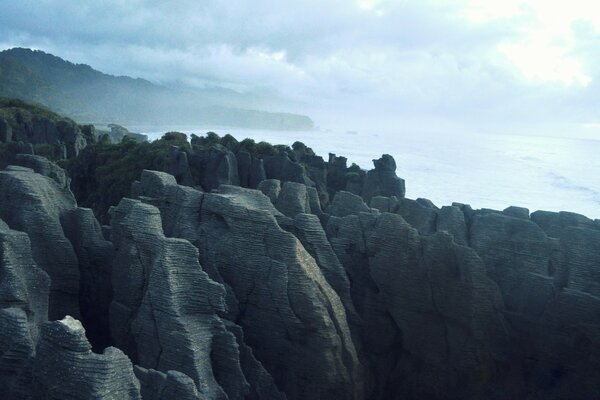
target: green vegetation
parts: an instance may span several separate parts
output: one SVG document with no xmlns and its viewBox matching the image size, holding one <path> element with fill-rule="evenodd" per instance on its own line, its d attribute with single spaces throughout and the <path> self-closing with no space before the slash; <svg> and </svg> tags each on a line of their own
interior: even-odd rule
<svg viewBox="0 0 600 400">
<path fill-rule="evenodd" d="M 63 163 L 72 179 L 72 189 L 81 206 L 92 208 L 101 220 L 106 220 L 106 214 L 110 206 L 116 205 L 124 197 L 129 196 L 132 183 L 139 178 L 143 169 L 162 170 L 167 155 L 171 146 L 177 146 L 183 150 L 189 150 L 189 145 L 184 134 L 169 131 L 162 139 L 152 142 L 139 143 L 132 139 L 126 137 L 121 144 L 109 144 L 103 141 L 94 145 L 86 147 L 78 157 Z"/>
<path fill-rule="evenodd" d="M 173 123 L 212 125 L 285 130 L 306 130 L 314 128 L 312 119 L 301 115 L 260 111 L 240 108 L 247 100 L 237 92 L 217 88 L 202 90 L 177 90 L 154 84 L 146 80 L 108 75 L 93 69 L 88 65 L 74 64 L 47 53 L 21 48 L 0 51 L 0 96 L 12 97 L 44 105 L 79 122 L 164 125 Z M 238 104 L 235 108 L 226 104 Z"/>
</svg>

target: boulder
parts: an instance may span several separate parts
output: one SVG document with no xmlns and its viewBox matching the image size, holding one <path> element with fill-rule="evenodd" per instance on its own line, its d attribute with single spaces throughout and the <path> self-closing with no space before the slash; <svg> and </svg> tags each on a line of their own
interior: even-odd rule
<svg viewBox="0 0 600 400">
<path fill-rule="evenodd" d="M 119 350 L 113 347 L 109 347 L 101 354 L 93 353 L 85 335 L 85 331 L 81 323 L 69 316 L 59 321 L 48 322 L 42 326 L 42 332 L 34 364 L 34 383 L 33 388 L 34 398 L 46 399 L 117 400 L 141 400 L 139 383 L 134 374 L 132 362 Z"/>
<path fill-rule="evenodd" d="M 338 191 L 330 204 L 326 209 L 326 213 L 338 217 L 342 217 L 353 214 L 357 214 L 363 212 L 370 212 L 369 207 L 365 204 L 360 196 L 344 191 Z"/>
<path fill-rule="evenodd" d="M 310 203 L 307 191 L 306 186 L 302 184 L 294 182 L 285 182 L 275 204 L 276 208 L 283 214 L 293 219 L 298 213 L 311 213 Z"/>
</svg>

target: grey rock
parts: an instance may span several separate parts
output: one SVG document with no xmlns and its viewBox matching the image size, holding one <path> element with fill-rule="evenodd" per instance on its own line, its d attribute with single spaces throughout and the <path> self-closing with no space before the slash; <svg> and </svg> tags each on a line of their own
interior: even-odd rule
<svg viewBox="0 0 600 400">
<path fill-rule="evenodd" d="M 411 200 L 413 199 L 400 198 L 395 212 L 400 215 L 412 226 L 418 230 L 420 234 L 425 235 L 433 234 L 436 230 L 438 209 L 429 200 L 423 199 Z"/>
<path fill-rule="evenodd" d="M 293 219 L 298 213 L 310 213 L 311 211 L 306 185 L 294 182 L 285 182 L 275 204 L 276 208 L 283 214 Z"/>
<path fill-rule="evenodd" d="M 201 400 L 200 395 L 193 380 L 189 376 L 177 371 L 169 371 L 165 373 L 151 369 L 146 369 L 135 365 L 134 371 L 137 378 L 139 379 L 141 388 L 141 395 L 143 400 L 169 400 L 173 399 L 182 400 Z"/>
<path fill-rule="evenodd" d="M 265 171 L 267 179 L 277 179 L 283 182 L 295 182 L 304 184 L 308 186 L 315 186 L 315 183 L 307 175 L 303 166 L 299 163 L 292 161 L 286 152 L 281 152 L 280 154 L 269 156 L 263 158 Z"/>
<path fill-rule="evenodd" d="M 62 215 L 76 207 L 72 194 L 67 189 L 59 187 L 53 179 L 36 173 L 26 167 L 10 166 L 5 170 L 0 172 L 0 217 L 13 229 L 27 233 L 30 239 L 33 258 L 38 266 L 48 273 L 51 279 L 48 318 L 53 319 L 61 318 L 67 314 L 79 316 L 79 270 L 77 257 L 69 240 L 65 237 L 60 219 Z"/>
<path fill-rule="evenodd" d="M 141 399 L 139 381 L 134 377 L 133 367 L 130 360 L 118 349 L 111 347 L 107 348 L 102 354 L 93 353 L 85 335 L 85 330 L 79 321 L 68 316 L 59 321 L 49 322 L 43 325 L 34 365 L 34 398 L 47 399 L 57 399 L 136 400 Z"/>
<path fill-rule="evenodd" d="M 569 227 L 578 227 L 592 229 L 600 229 L 600 227 L 588 218 L 582 215 L 570 212 L 561 212 L 537 211 L 531 214 L 531 220 L 541 227 L 546 232 L 548 236 L 556 238 L 561 238 L 563 231 Z"/>
<path fill-rule="evenodd" d="M 373 160 L 375 168 L 367 173 L 365 178 L 364 185 L 362 192 L 362 196 L 366 203 L 370 203 L 372 197 L 377 196 L 404 198 L 405 194 L 405 184 L 404 180 L 398 177 L 395 172 L 396 168 L 396 164 L 392 156 L 385 154 L 379 160 Z"/>
<path fill-rule="evenodd" d="M 454 241 L 458 244 L 463 245 L 468 245 L 467 236 L 467 226 L 463 212 L 458 207 L 452 206 L 444 206 L 437 212 L 436 225 L 436 232 L 445 232 L 450 234 L 454 237 Z"/>
<path fill-rule="evenodd" d="M 268 179 L 260 182 L 257 188 L 270 199 L 273 204 L 276 204 L 278 198 L 281 191 L 281 182 L 276 179 Z"/>
<path fill-rule="evenodd" d="M 50 281 L 49 276 L 34 263 L 31 253 L 31 248 L 28 236 L 24 233 L 10 230 L 4 222 L 0 219 L 0 386 L 4 398 L 11 399 L 25 399 L 30 398 L 30 390 L 32 379 L 32 364 L 41 325 L 47 321 L 48 309 L 48 300 Z"/>
<path fill-rule="evenodd" d="M 353 214 L 357 214 L 363 212 L 370 212 L 369 208 L 363 201 L 361 197 L 346 191 L 338 191 L 330 204 L 326 210 L 327 213 L 333 216 L 341 217 Z"/>
<path fill-rule="evenodd" d="M 164 162 L 163 170 L 167 173 L 174 176 L 178 183 L 185 186 L 193 186 L 193 181 L 189 166 L 187 154 L 185 151 L 181 151 L 177 146 L 171 146 Z"/>
<path fill-rule="evenodd" d="M 190 155 L 189 160 L 190 166 L 201 172 L 200 183 L 203 188 L 208 191 L 215 189 L 222 184 L 239 185 L 240 181 L 239 182 L 237 159 L 235 155 L 227 148 L 219 144 L 214 144 L 207 151 L 201 152 L 196 152 Z"/>
<path fill-rule="evenodd" d="M 66 236 L 72 244 L 78 259 L 80 276 L 79 293 L 79 302 L 82 321 L 87 329 L 88 337 L 94 348 L 102 349 L 110 345 L 109 318 L 109 308 L 112 297 L 112 285 L 111 280 L 113 252 L 112 243 L 104 239 L 101 226 L 96 219 L 91 209 L 83 208 L 76 208 L 65 213 L 61 217 L 61 222 Z"/>
<path fill-rule="evenodd" d="M 251 392 L 245 397 L 249 400 L 259 400 L 264 399 L 281 400 L 285 400 L 286 396 L 278 389 L 272 377 L 259 361 L 255 357 L 252 350 L 245 342 L 242 327 L 226 320 L 226 325 L 229 331 L 234 334 L 239 345 L 239 355 L 242 368 L 245 376 L 250 384 Z"/>
<path fill-rule="evenodd" d="M 0 308 L 0 387 L 3 398 L 19 400 L 31 398 L 32 370 L 32 364 L 35 354 L 35 343 L 30 328 L 30 324 L 25 310 L 21 308 L 11 307 L 6 308 Z"/>
<path fill-rule="evenodd" d="M 529 219 L 529 210 L 526 208 L 522 207 L 510 206 L 502 211 L 503 214 L 517 218 L 525 219 Z"/>
<path fill-rule="evenodd" d="M 390 197 L 376 196 L 371 199 L 370 204 L 371 208 L 377 209 L 381 212 L 388 212 L 393 213 L 397 210 L 398 206 L 398 199 L 394 196 Z"/>
<path fill-rule="evenodd" d="M 498 284 L 502 292 L 507 310 L 529 318 L 539 317 L 545 310 L 548 300 L 553 291 L 554 279 L 550 271 L 550 263 L 556 243 L 548 238 L 544 231 L 531 221 L 495 213 L 475 214 L 470 230 L 470 236 L 469 241 L 472 247 L 485 261 L 488 273 Z"/>
<path fill-rule="evenodd" d="M 236 154 L 238 165 L 238 173 L 241 187 L 256 188 L 260 182 L 266 179 L 266 175 L 264 167 L 264 163 L 261 158 L 255 157 L 246 151 L 240 151 Z"/>
<path fill-rule="evenodd" d="M 198 263 L 198 250 L 189 242 L 182 239 L 166 238 L 163 234 L 159 210 L 153 206 L 129 199 L 123 199 L 112 213 L 112 237 L 117 253 L 113 267 L 113 280 L 114 296 L 110 311 L 111 321 L 111 331 L 117 345 L 124 350 L 139 366 L 163 371 L 178 370 L 193 379 L 201 396 L 211 399 L 243 398 L 249 390 L 236 358 L 235 338 L 225 327 L 217 313 L 225 310 L 225 288 L 210 279 Z M 217 368 L 220 381 L 215 380 Z"/>
<path fill-rule="evenodd" d="M 243 328 L 247 345 L 251 346 L 256 356 L 271 374 L 280 389 L 290 398 L 347 398 L 359 395 L 361 386 L 357 374 L 359 366 L 347 323 L 344 308 L 339 298 L 325 279 L 315 261 L 293 235 L 281 229 L 272 212 L 267 212 L 272 203 L 261 192 L 221 186 L 218 193 L 204 194 L 200 227 L 203 234 L 198 243 L 202 265 L 213 265 L 237 298 L 239 306 L 236 322 Z"/>
<path fill-rule="evenodd" d="M 52 179 L 62 188 L 69 190 L 70 180 L 63 169 L 56 164 L 48 160 L 47 158 L 30 154 L 16 154 L 16 164 L 25 167 L 30 168 L 37 173 L 48 177 Z"/>
<path fill-rule="evenodd" d="M 369 372 L 367 379 L 367 398 L 468 398 L 471 385 L 477 381 L 482 370 L 493 374 L 495 363 L 500 363 L 508 342 L 508 336 L 501 311 L 502 301 L 497 287 L 486 275 L 483 262 L 470 248 L 456 245 L 450 235 L 441 233 L 423 237 L 398 215 L 386 213 L 380 214 L 363 214 L 330 219 L 327 229 L 332 246 L 349 274 L 352 297 L 366 329 L 361 332 L 361 357 Z"/>
</svg>

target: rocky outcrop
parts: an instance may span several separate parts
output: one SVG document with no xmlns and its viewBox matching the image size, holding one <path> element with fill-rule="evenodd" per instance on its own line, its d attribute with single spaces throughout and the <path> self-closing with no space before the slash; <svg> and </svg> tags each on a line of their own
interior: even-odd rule
<svg viewBox="0 0 600 400">
<path fill-rule="evenodd" d="M 112 239 L 117 251 L 113 267 L 113 279 L 114 297 L 110 308 L 111 332 L 117 346 L 125 351 L 139 366 L 165 372 L 176 370 L 188 375 L 194 382 L 201 396 L 210 399 L 242 399 L 249 390 L 239 364 L 235 339 L 225 326 L 216 313 L 224 310 L 224 287 L 210 279 L 198 264 L 198 250 L 184 239 L 166 238 L 163 234 L 159 210 L 153 206 L 125 198 L 113 211 L 112 228 Z"/>
<path fill-rule="evenodd" d="M 327 228 L 332 246 L 349 275 L 353 301 L 366 329 L 362 330 L 360 337 L 361 358 L 369 371 L 367 390 L 368 398 L 479 398 L 475 388 L 480 384 L 481 373 L 492 374 L 502 357 L 508 338 L 501 310 L 502 304 L 498 289 L 486 275 L 483 263 L 472 250 L 455 244 L 450 235 L 440 233 L 423 238 L 398 215 L 386 213 L 377 215 L 363 213 L 330 220 Z"/>
<path fill-rule="evenodd" d="M 241 186 L 251 188 L 256 188 L 260 182 L 266 179 L 266 173 L 264 167 L 264 163 L 262 159 L 252 155 L 248 151 L 237 151 L 236 155 L 238 167 L 238 174 Z"/>
<path fill-rule="evenodd" d="M 17 154 L 15 160 L 15 164 L 31 169 L 37 173 L 53 179 L 58 184 L 59 188 L 69 191 L 70 179 L 62 168 L 47 159 L 47 158 L 30 154 Z"/>
<path fill-rule="evenodd" d="M 301 213 L 310 213 L 311 211 L 310 203 L 306 186 L 302 184 L 293 182 L 286 182 L 283 186 L 275 203 L 276 208 L 283 214 L 292 218 Z"/>
<path fill-rule="evenodd" d="M 193 186 L 193 181 L 189 166 L 187 154 L 185 151 L 181 151 L 177 146 L 171 146 L 164 162 L 163 171 L 171 175 L 173 175 L 179 184 L 187 186 Z"/>
<path fill-rule="evenodd" d="M 136 366 L 134 369 L 136 377 L 139 379 L 141 387 L 141 395 L 143 400 L 169 400 L 173 399 L 182 400 L 201 400 L 200 395 L 193 380 L 189 376 L 177 371 L 169 371 L 165 373 L 151 369 L 147 369 Z"/>
<path fill-rule="evenodd" d="M 49 322 L 43 325 L 34 365 L 34 383 L 33 387 L 34 399 L 76 399 L 87 400 L 91 399 L 104 400 L 141 400 L 139 383 L 135 377 L 131 361 L 118 349 L 111 347 L 107 348 L 102 354 L 93 353 L 85 335 L 85 330 L 79 321 L 68 316 L 59 321 Z"/>
<path fill-rule="evenodd" d="M 86 327 L 88 338 L 95 349 L 103 349 L 111 344 L 109 329 L 109 307 L 113 296 L 111 279 L 113 254 L 113 247 L 111 243 L 104 239 L 101 226 L 95 218 L 91 209 L 83 208 L 75 208 L 64 213 L 61 217 L 61 222 L 66 236 L 71 243 L 78 259 L 80 276 L 79 281 L 79 303 L 82 321 Z"/>
<path fill-rule="evenodd" d="M 569 227 L 577 227 L 595 230 L 600 230 L 600 225 L 599 225 L 590 219 L 582 215 L 570 212 L 559 212 L 537 211 L 531 214 L 531 220 L 534 222 L 544 230 L 548 236 L 556 238 L 561 238 L 564 230 Z"/>
<path fill-rule="evenodd" d="M 0 172 L 0 216 L 8 225 L 12 229 L 27 233 L 30 239 L 33 258 L 38 266 L 49 274 L 51 281 L 48 317 L 52 319 L 62 318 L 66 314 L 79 316 L 79 271 L 78 260 L 71 243 L 65 236 L 61 222 L 61 216 L 76 207 L 75 201 L 68 189 L 62 188 L 51 178 L 36 173 L 31 169 L 22 167 L 12 166 Z"/>
<path fill-rule="evenodd" d="M 36 265 L 32 258 L 29 238 L 25 233 L 10 230 L 4 222 L 0 219 L 0 386 L 4 398 L 11 399 L 24 399 L 29 398 L 32 379 L 32 364 L 41 326 L 47 320 L 48 306 L 48 297 L 50 282 L 47 274 Z"/>
<path fill-rule="evenodd" d="M 222 184 L 228 184 L 239 185 L 238 166 L 236 156 L 226 147 L 219 144 L 211 145 L 206 151 L 191 153 L 189 160 L 190 166 L 200 172 L 199 182 L 204 190 L 209 191 L 216 188 Z"/>
<path fill-rule="evenodd" d="M 331 204 L 327 207 L 326 212 L 331 215 L 338 217 L 342 217 L 353 214 L 357 214 L 361 212 L 369 212 L 370 210 L 368 206 L 363 201 L 361 197 L 346 191 L 338 191 L 335 195 Z"/>
<path fill-rule="evenodd" d="M 200 262 L 214 280 L 223 283 L 228 290 L 229 318 L 243 328 L 244 340 L 252 349 L 255 356 L 273 377 L 277 386 L 290 398 L 355 397 L 362 391 L 358 373 L 359 367 L 346 320 L 345 310 L 337 295 L 328 283 L 315 261 L 294 236 L 280 228 L 276 218 L 283 217 L 267 197 L 258 191 L 231 186 L 221 186 L 218 192 L 203 194 L 202 198 L 191 202 L 169 202 L 162 200 L 147 200 L 160 204 L 162 215 L 180 215 L 184 210 L 191 211 L 185 221 L 196 225 L 195 232 L 184 225 L 172 229 L 193 242 L 200 249 Z M 143 187 L 150 178 L 143 178 L 138 187 Z M 165 198 L 177 189 L 165 189 Z M 245 376 L 266 376 L 254 372 Z M 142 195 L 154 193 L 149 187 Z M 263 387 L 255 393 L 268 390 Z"/>
<path fill-rule="evenodd" d="M 367 172 L 361 194 L 366 203 L 370 203 L 371 199 L 375 196 L 382 196 L 387 197 L 394 196 L 398 198 L 403 198 L 405 194 L 405 183 L 403 179 L 397 177 L 396 172 L 396 163 L 392 156 L 384 154 L 381 158 L 373 161 L 375 168 Z"/>
<path fill-rule="evenodd" d="M 269 199 L 260 192 L 233 187 L 222 187 L 218 193 L 205 193 L 201 210 L 199 247 L 202 263 L 217 271 L 235 295 L 239 306 L 234 315 L 237 323 L 244 329 L 246 341 L 255 351 L 256 356 L 273 376 L 278 386 L 291 398 L 352 398 L 359 395 L 361 391 L 357 373 L 359 366 L 346 321 L 345 311 L 337 295 L 325 279 L 316 263 L 294 236 L 279 227 L 273 213 L 264 212 L 272 207 Z"/>
</svg>

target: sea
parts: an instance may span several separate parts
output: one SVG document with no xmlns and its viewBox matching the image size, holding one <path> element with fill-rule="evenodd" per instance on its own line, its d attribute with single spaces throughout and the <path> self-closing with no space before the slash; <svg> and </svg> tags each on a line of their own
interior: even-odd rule
<svg viewBox="0 0 600 400">
<path fill-rule="evenodd" d="M 175 126 L 171 127 L 127 127 L 132 131 L 144 133 L 152 140 L 160 138 L 164 132 L 171 130 L 201 135 L 211 130 L 222 136 L 229 133 L 239 140 L 246 138 L 277 144 L 290 145 L 297 140 L 303 142 L 327 161 L 329 152 L 347 157 L 348 165 L 355 163 L 366 170 L 373 167 L 372 161 L 385 153 L 394 156 L 397 166 L 397 175 L 406 180 L 406 198 L 427 198 L 438 206 L 447 205 L 457 202 L 469 204 L 474 208 L 488 208 L 500 210 L 512 205 L 528 208 L 532 212 L 536 210 L 577 212 L 593 219 L 600 219 L 600 140 L 565 137 L 550 137 L 491 133 L 451 135 L 433 132 L 412 133 L 353 131 L 318 129 L 307 131 L 276 131 L 232 128 Z"/>
</svg>

